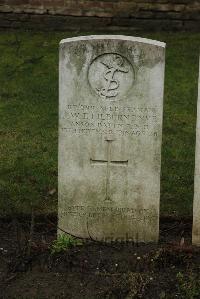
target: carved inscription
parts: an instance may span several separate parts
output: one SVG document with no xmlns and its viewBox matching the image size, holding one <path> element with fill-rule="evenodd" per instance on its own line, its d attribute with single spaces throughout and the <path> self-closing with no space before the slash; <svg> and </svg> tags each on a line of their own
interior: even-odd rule
<svg viewBox="0 0 200 299">
<path fill-rule="evenodd" d="M 112 53 L 106 53 L 95 58 L 89 67 L 88 78 L 90 85 L 97 95 L 103 99 L 110 101 L 118 100 L 120 96 L 124 96 L 130 88 L 131 88 L 135 78 L 134 73 L 132 66 L 128 60 L 124 57 L 118 54 Z"/>
<path fill-rule="evenodd" d="M 138 137 L 143 135 L 157 137 L 158 133 L 157 126 L 158 122 L 157 107 L 137 107 L 131 106 L 127 107 L 123 106 L 106 106 L 96 105 L 68 104 L 63 112 L 62 117 L 64 120 L 65 125 L 61 129 L 66 132 L 73 134 L 83 135 L 96 134 L 101 134 L 105 135 L 114 134 L 117 136 Z"/>
<path fill-rule="evenodd" d="M 104 217 L 111 217 L 109 216 L 115 217 L 118 219 L 124 219 L 131 221 L 148 221 L 152 220 L 152 221 L 157 218 L 156 212 L 152 209 L 136 209 L 128 207 L 117 207 L 95 206 L 97 207 L 91 206 L 64 206 L 66 207 L 62 207 L 61 215 L 59 216 L 64 217 L 70 216 L 74 217 L 78 217 L 99 218 L 102 222 Z"/>
</svg>

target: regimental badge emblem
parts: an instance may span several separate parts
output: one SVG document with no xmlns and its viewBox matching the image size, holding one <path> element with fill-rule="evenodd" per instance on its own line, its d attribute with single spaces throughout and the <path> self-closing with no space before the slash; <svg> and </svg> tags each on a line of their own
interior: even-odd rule
<svg viewBox="0 0 200 299">
<path fill-rule="evenodd" d="M 128 59 L 119 54 L 111 53 L 105 53 L 95 58 L 92 62 L 89 68 L 88 75 L 89 84 L 95 93 L 101 98 L 109 101 L 113 101 L 121 99 L 125 96 L 132 86 L 134 82 L 135 78 L 134 70 L 131 64 Z"/>
</svg>

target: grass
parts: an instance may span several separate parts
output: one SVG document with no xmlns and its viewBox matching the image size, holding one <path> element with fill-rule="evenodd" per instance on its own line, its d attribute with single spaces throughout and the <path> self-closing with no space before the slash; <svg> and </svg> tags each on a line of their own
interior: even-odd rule
<svg viewBox="0 0 200 299">
<path fill-rule="evenodd" d="M 0 93 L 0 183 L 0 214 L 7 214 L 30 213 L 32 206 L 39 213 L 56 212 L 57 208 L 57 159 L 58 86 L 58 43 L 63 38 L 75 35 L 77 33 L 37 32 L 7 31 L 9 32 L 0 32 Z M 161 206 L 161 215 L 192 216 L 192 210 L 195 139 L 196 108 L 198 73 L 198 60 L 200 40 L 200 34 L 182 33 L 140 33 L 141 36 L 167 42 L 164 119 L 162 157 Z"/>
</svg>

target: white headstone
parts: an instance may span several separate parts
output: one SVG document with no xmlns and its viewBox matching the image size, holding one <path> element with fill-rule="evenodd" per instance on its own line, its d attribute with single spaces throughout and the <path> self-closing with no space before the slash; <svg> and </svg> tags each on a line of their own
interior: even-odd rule
<svg viewBox="0 0 200 299">
<path fill-rule="evenodd" d="M 194 194 L 193 215 L 193 228 L 192 241 L 194 245 L 196 245 L 200 246 L 200 69 L 199 72 L 199 77 L 198 92 L 197 113 L 196 135 L 196 143 L 195 164 L 195 168 L 194 187 Z M 199 64 L 199 70 L 200 68 L 200 62 Z"/>
<path fill-rule="evenodd" d="M 165 44 L 160 42 L 146 39 L 126 36 L 102 35 L 70 38 L 60 41 L 60 88 L 59 121 L 59 186 L 58 223 L 59 233 L 64 231 L 80 237 L 90 238 L 103 241 L 125 241 L 130 240 L 140 242 L 157 241 L 159 233 L 159 209 L 161 152 L 163 97 L 165 54 Z"/>
</svg>

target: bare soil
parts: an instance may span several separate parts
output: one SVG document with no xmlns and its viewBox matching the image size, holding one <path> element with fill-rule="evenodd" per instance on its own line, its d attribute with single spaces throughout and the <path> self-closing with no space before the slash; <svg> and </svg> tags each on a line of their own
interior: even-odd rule
<svg viewBox="0 0 200 299">
<path fill-rule="evenodd" d="M 39 298 L 102 299 L 106 298 L 117 299 L 144 298 L 199 298 L 196 278 L 200 273 L 200 249 L 191 246 L 191 219 L 182 219 L 162 218 L 160 226 L 160 244 L 106 244 L 89 241 L 82 245 L 74 246 L 58 254 L 52 254 L 50 249 L 52 241 L 56 239 L 56 217 L 40 217 L 35 218 L 34 231 L 30 241 L 30 219 L 23 217 L 12 219 L 5 218 L 0 220 L 0 298 L 35 298 Z M 189 288 L 190 294 L 185 290 L 185 286 Z"/>
</svg>

